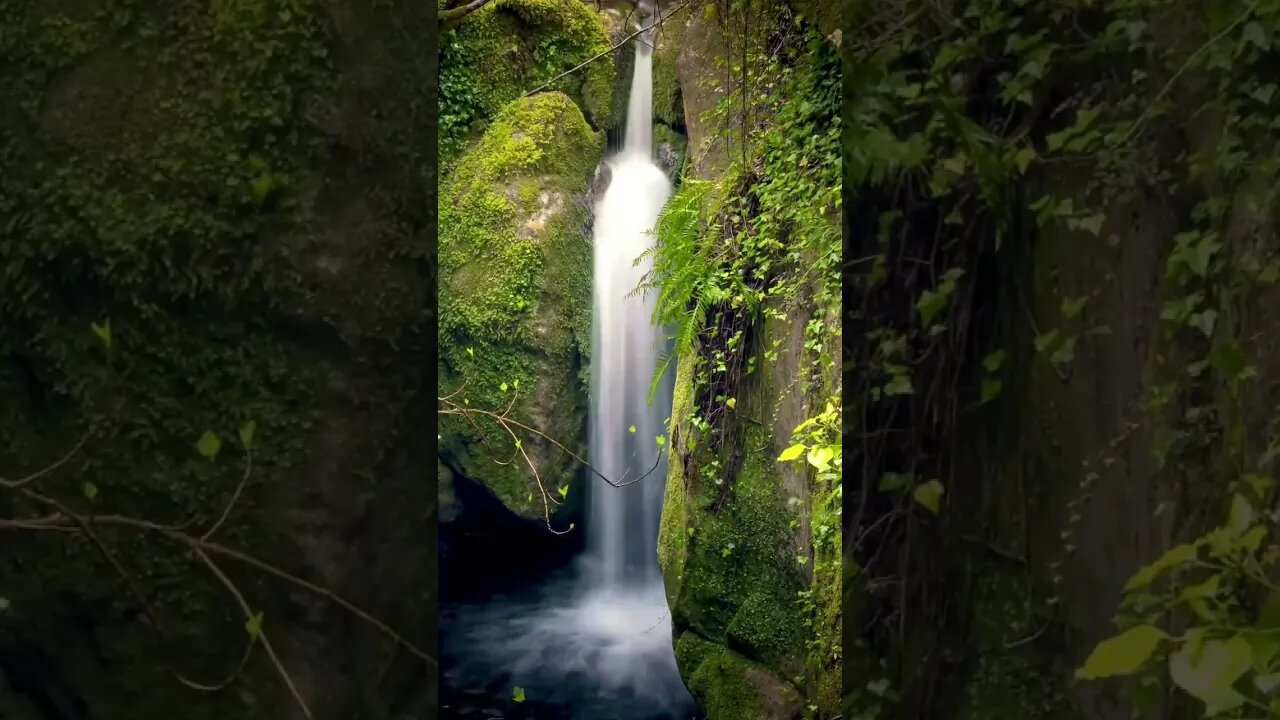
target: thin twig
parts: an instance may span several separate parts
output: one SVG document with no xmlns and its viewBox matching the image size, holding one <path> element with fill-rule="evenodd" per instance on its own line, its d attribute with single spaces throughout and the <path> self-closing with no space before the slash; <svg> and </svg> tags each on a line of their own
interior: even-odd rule
<svg viewBox="0 0 1280 720">
<path fill-rule="evenodd" d="M 253 465 L 252 449 L 246 446 L 246 465 L 245 470 L 231 498 L 217 521 L 202 535 L 201 540 L 208 540 L 227 519 L 240 497 L 245 486 L 251 474 Z"/>
<path fill-rule="evenodd" d="M 86 431 L 73 448 L 57 461 L 25 477 L 12 482 L 0 476 L 0 485 L 14 490 L 52 473 L 72 459 L 86 443 L 92 433 L 92 429 Z"/>
<path fill-rule="evenodd" d="M 309 720 L 313 717 L 309 708 L 298 690 L 291 677 L 276 654 L 264 630 L 259 628 L 258 637 L 276 669 L 300 707 L 305 717 Z M 247 621 L 251 620 L 254 616 L 254 612 L 236 586 L 209 557 L 202 549 L 195 548 L 195 554 L 219 580 L 234 597 L 241 608 Z"/>
</svg>

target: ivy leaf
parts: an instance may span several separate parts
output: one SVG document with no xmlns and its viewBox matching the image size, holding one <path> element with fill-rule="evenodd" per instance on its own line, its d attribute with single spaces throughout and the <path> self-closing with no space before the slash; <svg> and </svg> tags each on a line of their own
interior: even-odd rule
<svg viewBox="0 0 1280 720">
<path fill-rule="evenodd" d="M 913 498 L 921 505 L 935 514 L 939 512 L 940 501 L 945 491 L 944 487 L 937 479 L 926 482 L 918 486 L 913 493 Z"/>
<path fill-rule="evenodd" d="M 221 441 L 216 434 L 210 431 L 206 431 L 198 441 L 196 446 L 199 453 L 205 457 L 211 459 L 215 458 L 221 447 Z"/>
<path fill-rule="evenodd" d="M 518 686 L 514 688 L 513 698 L 512 698 L 514 702 L 521 703 L 525 702 L 526 698 L 525 692 L 524 688 Z"/>
<path fill-rule="evenodd" d="M 1264 52 L 1270 49 L 1270 43 L 1263 27 L 1257 21 L 1247 23 L 1244 27 L 1242 34 L 1242 42 L 1247 43 L 1251 43 Z"/>
<path fill-rule="evenodd" d="M 778 458 L 779 461 L 784 462 L 793 461 L 799 458 L 804 452 L 806 448 L 804 444 L 795 444 L 784 450 Z"/>
<path fill-rule="evenodd" d="M 1256 89 L 1250 96 L 1264 104 L 1269 104 L 1277 89 L 1277 87 L 1273 82 Z"/>
<path fill-rule="evenodd" d="M 93 482 L 88 481 L 83 484 L 82 490 L 85 496 L 90 502 L 94 501 L 98 495 L 98 488 Z"/>
<path fill-rule="evenodd" d="M 566 497 L 570 487 L 566 486 L 559 486 L 558 491 L 562 499 Z"/>
<path fill-rule="evenodd" d="M 665 442 L 665 437 L 660 435 L 661 436 L 656 436 L 656 443 L 658 447 L 664 446 Z"/>
<path fill-rule="evenodd" d="M 246 631 L 253 640 L 258 640 L 261 636 L 262 628 L 262 624 L 264 616 L 262 612 L 258 612 L 248 618 L 245 624 Z"/>
<path fill-rule="evenodd" d="M 1161 641 L 1168 636 L 1162 631 L 1151 625 L 1140 625 L 1099 643 L 1076 673 L 1078 679 L 1095 679 L 1119 675 L 1129 675 L 1141 668 L 1151 656 Z"/>
<path fill-rule="evenodd" d="M 508 391 L 509 387 L 508 383 L 504 382 L 500 384 L 500 391 L 504 393 Z"/>
<path fill-rule="evenodd" d="M 1007 356 L 1007 352 L 1002 349 L 994 352 L 986 356 L 982 362 L 983 366 L 988 372 L 993 373 L 999 370 Z"/>
<path fill-rule="evenodd" d="M 241 427 L 239 431 L 239 438 L 246 450 L 251 449 L 256 428 L 256 422 L 251 420 Z"/>
<path fill-rule="evenodd" d="M 1208 337 L 1212 337 L 1214 328 L 1216 324 L 1217 311 L 1212 309 L 1207 309 L 1191 316 L 1188 321 L 1191 326 L 1200 330 Z"/>
<path fill-rule="evenodd" d="M 725 400 L 726 406 L 731 409 L 734 409 L 736 405 L 736 398 L 729 398 Z"/>
</svg>

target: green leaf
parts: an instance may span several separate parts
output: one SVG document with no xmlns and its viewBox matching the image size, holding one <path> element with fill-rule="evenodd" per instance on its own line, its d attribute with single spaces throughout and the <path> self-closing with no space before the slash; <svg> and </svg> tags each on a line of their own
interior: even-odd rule
<svg viewBox="0 0 1280 720">
<path fill-rule="evenodd" d="M 210 431 L 206 431 L 198 441 L 196 446 L 199 453 L 205 457 L 211 459 L 215 458 L 221 447 L 221 441 L 216 434 Z"/>
<path fill-rule="evenodd" d="M 660 435 L 661 436 L 656 436 L 656 443 L 658 447 L 664 446 L 665 442 L 665 437 Z"/>
<path fill-rule="evenodd" d="M 877 488 L 882 492 L 887 492 L 905 487 L 911 478 L 907 475 L 899 473 L 887 472 L 882 477 Z"/>
<path fill-rule="evenodd" d="M 629 426 L 629 431 L 630 433 L 634 433 L 636 432 L 636 428 L 634 425 L 630 425 L 632 426 Z"/>
<path fill-rule="evenodd" d="M 1243 702 L 1243 697 L 1231 687 L 1251 666 L 1251 649 L 1247 641 L 1238 635 L 1225 641 L 1216 639 L 1205 642 L 1201 649 L 1187 643 L 1170 657 L 1170 674 L 1175 683 L 1184 690 L 1205 703 L 1207 715 L 1215 715 L 1235 707 Z"/>
<path fill-rule="evenodd" d="M 1270 673 L 1270 674 L 1254 676 L 1254 684 L 1262 694 L 1268 694 L 1280 684 L 1280 673 Z"/>
<path fill-rule="evenodd" d="M 1101 230 L 1106 218 L 1101 214 L 1095 214 L 1078 220 L 1079 227 L 1083 228 L 1089 231 L 1095 236 L 1100 236 Z"/>
<path fill-rule="evenodd" d="M 1170 549 L 1154 562 L 1142 568 L 1129 579 L 1124 588 L 1125 592 L 1141 588 L 1148 585 L 1165 570 L 1195 559 L 1197 552 L 1196 546 L 1192 544 L 1181 544 Z"/>
<path fill-rule="evenodd" d="M 0 612 L 7 611 L 11 605 L 9 600 L 4 597 L 0 597 Z"/>
<path fill-rule="evenodd" d="M 1061 307 L 1061 312 L 1065 318 L 1072 319 L 1080 315 L 1088 300 L 1088 296 L 1080 296 L 1073 298 L 1064 298 Z"/>
<path fill-rule="evenodd" d="M 521 703 L 525 702 L 526 698 L 525 692 L 524 688 L 518 686 L 514 688 L 513 698 L 512 698 L 514 702 Z"/>
<path fill-rule="evenodd" d="M 731 409 L 734 409 L 736 405 L 736 399 L 731 397 L 726 399 L 725 402 L 726 406 Z"/>
<path fill-rule="evenodd" d="M 778 458 L 778 461 L 784 462 L 793 461 L 799 458 L 806 451 L 806 446 L 802 444 L 795 444 L 784 450 Z"/>
<path fill-rule="evenodd" d="M 926 482 L 916 487 L 913 493 L 913 499 L 918 503 L 935 514 L 939 513 L 940 502 L 945 490 L 943 486 L 937 479 Z"/>
<path fill-rule="evenodd" d="M 558 491 L 562 499 L 566 497 L 570 487 L 566 486 L 559 486 Z"/>
<path fill-rule="evenodd" d="M 98 495 L 98 488 L 92 481 L 86 481 L 83 485 L 82 489 L 85 496 L 90 502 L 94 501 Z"/>
<path fill-rule="evenodd" d="M 884 393 L 891 396 L 898 395 L 907 395 L 912 394 L 913 390 L 909 377 L 902 374 L 894 376 L 884 387 Z"/>
<path fill-rule="evenodd" d="M 1099 643 L 1076 673 L 1077 677 L 1083 679 L 1094 679 L 1119 675 L 1128 675 L 1140 669 L 1149 659 L 1159 644 L 1167 635 L 1159 629 L 1150 625 L 1140 625 Z"/>
<path fill-rule="evenodd" d="M 248 618 L 245 624 L 245 628 L 250 637 L 255 640 L 261 638 L 262 626 L 264 616 L 262 612 L 258 612 Z"/>
<path fill-rule="evenodd" d="M 1252 43 L 1261 50 L 1265 52 L 1271 47 L 1265 30 L 1257 21 L 1246 23 L 1242 32 L 1242 41 L 1245 43 Z"/>
<path fill-rule="evenodd" d="M 504 393 L 508 391 L 509 387 L 508 383 L 504 382 L 500 384 L 500 391 Z"/>
<path fill-rule="evenodd" d="M 1229 514 L 1228 526 L 1234 535 L 1241 535 L 1252 525 L 1254 511 L 1250 503 L 1241 495 L 1235 494 L 1232 498 Z"/>
<path fill-rule="evenodd" d="M 246 450 L 251 449 L 256 429 L 256 422 L 251 420 L 241 427 L 239 431 L 239 438 Z"/>
<path fill-rule="evenodd" d="M 830 465 L 830 461 L 834 455 L 832 449 L 828 447 L 814 447 L 809 452 L 807 458 L 808 463 L 816 468 L 820 471 L 824 471 L 828 469 Z"/>
<path fill-rule="evenodd" d="M 1029 145 L 1019 150 L 1015 155 L 1014 159 L 1020 174 L 1025 174 L 1026 170 L 1030 164 L 1037 156 L 1034 148 Z"/>
<path fill-rule="evenodd" d="M 1057 342 L 1059 330 L 1052 330 L 1038 335 L 1034 342 L 1035 348 L 1038 353 L 1044 353 Z"/>
<path fill-rule="evenodd" d="M 986 356 L 982 362 L 983 366 L 988 372 L 993 373 L 999 370 L 1007 356 L 1007 352 L 1002 349 L 994 352 Z"/>
<path fill-rule="evenodd" d="M 111 332 L 110 319 L 108 318 L 100 325 L 92 322 L 90 326 L 92 331 L 100 340 L 106 349 L 110 350 L 112 343 L 112 337 Z"/>
<path fill-rule="evenodd" d="M 930 326 L 934 318 L 946 308 L 950 295 L 931 290 L 925 290 L 917 301 L 916 307 L 920 314 L 922 323 L 926 327 Z"/>
</svg>

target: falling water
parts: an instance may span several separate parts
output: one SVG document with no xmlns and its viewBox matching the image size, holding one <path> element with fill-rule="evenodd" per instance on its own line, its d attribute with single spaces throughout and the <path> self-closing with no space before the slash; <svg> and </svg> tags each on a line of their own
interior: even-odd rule
<svg viewBox="0 0 1280 720">
<path fill-rule="evenodd" d="M 655 439 L 663 433 L 670 402 L 670 387 L 660 387 L 651 406 L 647 398 L 663 335 L 652 323 L 652 295 L 634 292 L 652 263 L 636 262 L 653 243 L 650 233 L 672 189 L 667 177 L 652 160 L 652 50 L 638 42 L 623 150 L 611 162 L 612 180 L 596 211 L 595 240 L 590 461 L 600 473 L 622 487 L 612 486 L 598 476 L 592 488 L 589 520 L 591 553 L 598 560 L 602 589 L 619 591 L 662 584 L 655 557 L 665 477 L 665 455 Z"/>
<path fill-rule="evenodd" d="M 652 298 L 634 291 L 651 264 L 635 262 L 654 242 L 650 233 L 672 189 L 666 176 L 652 161 L 652 55 L 650 35 L 638 42 L 623 149 L 609 161 L 611 181 L 595 212 L 594 299 L 589 463 L 603 475 L 624 487 L 615 487 L 593 475 L 588 518 L 588 553 L 580 567 L 568 576 L 552 578 L 527 596 L 495 602 L 449 617 L 451 645 L 468 649 L 449 673 L 453 682 L 486 682 L 491 687 L 523 686 L 529 698 L 547 699 L 562 710 L 546 717 L 598 720 L 689 720 L 697 711 L 675 664 L 670 618 L 657 559 L 657 539 L 665 482 L 665 455 L 657 444 L 671 405 L 671 379 L 661 382 L 651 406 L 647 399 L 663 335 L 652 323 Z"/>
</svg>

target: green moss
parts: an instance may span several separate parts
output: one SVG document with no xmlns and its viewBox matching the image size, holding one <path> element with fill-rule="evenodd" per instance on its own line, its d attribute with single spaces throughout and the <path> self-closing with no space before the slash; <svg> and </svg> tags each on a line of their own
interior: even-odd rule
<svg viewBox="0 0 1280 720">
<path fill-rule="evenodd" d="M 706 717 L 712 720 L 771 720 L 778 717 L 788 717 L 772 712 L 773 707 L 799 704 L 794 691 L 777 684 L 768 673 L 745 658 L 720 645 L 711 643 L 687 631 L 681 635 L 676 644 L 677 662 L 686 674 L 688 688 L 698 701 Z"/>
<path fill-rule="evenodd" d="M 674 41 L 669 41 L 654 55 L 652 96 L 654 116 L 658 122 L 674 127 L 681 127 L 685 125 L 681 92 L 678 77 L 678 47 Z"/>
<path fill-rule="evenodd" d="M 503 110 L 480 140 L 461 159 L 441 191 L 439 260 L 441 384 L 445 392 L 465 387 L 462 395 L 474 408 L 504 408 L 516 392 L 520 398 L 511 417 L 536 428 L 549 421 L 559 440 L 571 446 L 580 434 L 581 391 L 576 370 L 589 338 L 591 271 L 591 247 L 586 235 L 585 213 L 576 200 L 586 189 L 595 166 L 604 153 L 603 137 L 593 132 L 572 99 L 561 93 L 545 93 L 516 101 Z M 471 423 L 456 418 L 442 424 L 443 445 L 467 476 L 484 481 L 512 510 L 541 516 L 544 502 L 524 461 L 504 430 L 490 423 L 480 422 L 487 444 Z M 565 458 L 544 462 L 534 454 L 550 490 L 567 481 L 573 467 Z"/>
<path fill-rule="evenodd" d="M 685 492 L 684 472 L 681 462 L 669 463 L 658 542 L 658 558 L 669 603 L 673 605 L 680 593 L 684 570 L 690 527 L 688 501 Z M 693 372 L 694 364 L 693 358 L 683 357 L 677 361 L 671 416 L 678 429 L 674 437 L 674 454 L 679 457 L 689 452 L 687 437 L 690 428 L 686 420 L 692 413 Z"/>
<path fill-rule="evenodd" d="M 478 136 L 481 125 L 497 115 L 504 106 L 610 47 L 600 18 L 589 6 L 577 0 L 497 0 L 474 12 L 441 40 L 439 127 L 442 164 L 454 159 L 468 136 Z M 591 122 L 602 129 L 611 125 L 613 65 L 610 57 L 605 57 L 554 82 L 549 89 L 567 93 L 583 108 Z"/>
</svg>

